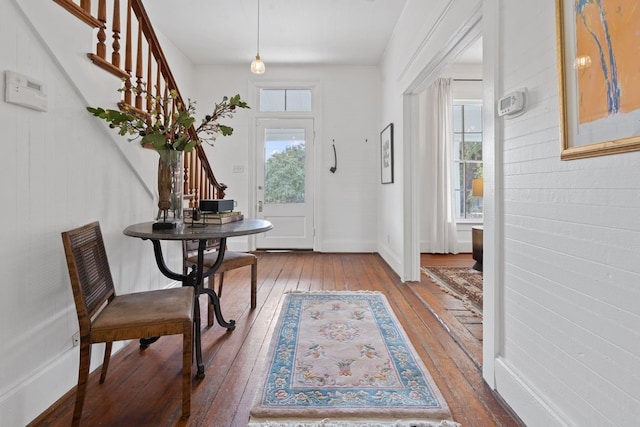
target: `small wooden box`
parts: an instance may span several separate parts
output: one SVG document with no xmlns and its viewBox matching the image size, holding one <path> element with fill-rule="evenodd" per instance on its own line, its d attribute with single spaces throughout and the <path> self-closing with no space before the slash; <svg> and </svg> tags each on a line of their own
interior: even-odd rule
<svg viewBox="0 0 640 427">
<path fill-rule="evenodd" d="M 212 199 L 208 200 L 201 200 L 199 204 L 199 209 L 204 212 L 219 212 L 232 211 L 234 208 L 234 200 L 230 199 Z"/>
</svg>

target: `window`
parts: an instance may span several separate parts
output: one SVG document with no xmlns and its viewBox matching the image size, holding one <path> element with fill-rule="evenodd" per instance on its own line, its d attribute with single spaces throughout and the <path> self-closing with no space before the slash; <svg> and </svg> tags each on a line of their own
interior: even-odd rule
<svg viewBox="0 0 640 427">
<path fill-rule="evenodd" d="M 312 111 L 311 104 L 311 89 L 260 89 L 259 102 L 261 112 L 308 112 Z"/>
<path fill-rule="evenodd" d="M 483 215 L 482 197 L 472 196 L 472 184 L 474 179 L 483 177 L 482 148 L 482 106 L 478 104 L 454 104 L 453 109 L 454 151 L 453 149 L 454 193 L 457 219 L 482 219 Z"/>
</svg>

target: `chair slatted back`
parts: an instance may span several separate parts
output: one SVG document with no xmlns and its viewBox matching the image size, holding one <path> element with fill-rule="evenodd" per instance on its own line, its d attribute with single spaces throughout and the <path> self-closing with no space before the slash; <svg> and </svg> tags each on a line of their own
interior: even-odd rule
<svg viewBox="0 0 640 427">
<path fill-rule="evenodd" d="M 192 256 L 197 255 L 199 246 L 199 240 L 185 240 L 182 245 L 183 253 L 183 261 Z M 219 238 L 213 238 L 207 240 L 205 250 L 205 254 L 213 251 L 218 251 L 220 247 L 221 239 Z M 183 262 L 183 271 L 186 275 L 188 272 L 187 264 Z"/>
<path fill-rule="evenodd" d="M 184 251 L 190 256 L 193 254 L 197 253 L 199 245 L 199 240 L 185 240 L 183 247 Z M 213 238 L 207 240 L 205 252 L 208 252 L 214 250 L 218 250 L 220 246 L 220 238 Z"/>
<path fill-rule="evenodd" d="M 90 320 L 106 302 L 115 296 L 115 290 L 109 266 L 106 252 L 100 227 L 98 222 L 93 222 L 79 228 L 62 233 L 62 236 L 69 273 L 81 329 L 90 327 Z"/>
</svg>

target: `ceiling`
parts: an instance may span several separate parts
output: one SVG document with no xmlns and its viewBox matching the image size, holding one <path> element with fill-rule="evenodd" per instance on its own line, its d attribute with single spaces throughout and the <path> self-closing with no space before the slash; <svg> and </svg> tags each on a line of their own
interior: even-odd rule
<svg viewBox="0 0 640 427">
<path fill-rule="evenodd" d="M 267 66 L 276 64 L 343 65 L 378 65 L 407 0 L 180 0 L 151 0 L 145 2 L 145 7 L 155 28 L 166 37 L 196 65 L 249 64 L 256 54 L 258 40 L 258 5 L 260 8 L 260 55 Z M 478 52 L 465 54 L 468 61 L 477 61 Z"/>
<path fill-rule="evenodd" d="M 377 65 L 404 6 L 406 0 L 183 0 L 152 0 L 145 2 L 145 7 L 155 28 L 165 36 L 195 64 L 249 64 L 256 54 L 257 40 L 258 5 L 260 5 L 260 54 L 267 67 L 271 64 L 288 64 Z"/>
</svg>

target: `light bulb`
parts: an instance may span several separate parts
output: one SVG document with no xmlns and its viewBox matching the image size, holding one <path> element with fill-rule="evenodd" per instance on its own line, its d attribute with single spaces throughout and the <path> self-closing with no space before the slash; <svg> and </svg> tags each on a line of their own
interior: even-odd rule
<svg viewBox="0 0 640 427">
<path fill-rule="evenodd" d="M 260 58 L 259 54 L 257 54 L 254 60 L 251 64 L 251 72 L 255 74 L 263 74 L 265 71 L 265 65 L 263 61 Z"/>
</svg>

